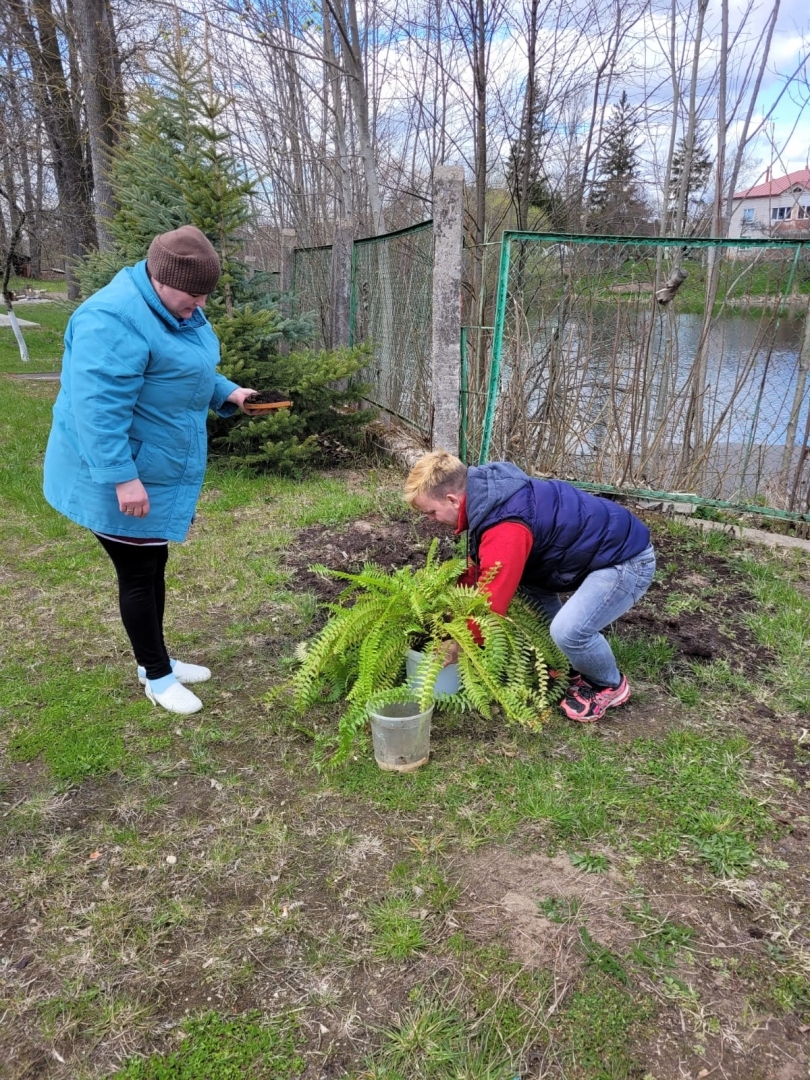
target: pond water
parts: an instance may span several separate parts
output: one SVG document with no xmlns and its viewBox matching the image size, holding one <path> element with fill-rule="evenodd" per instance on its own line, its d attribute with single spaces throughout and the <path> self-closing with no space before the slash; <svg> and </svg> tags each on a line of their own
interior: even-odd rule
<svg viewBox="0 0 810 1080">
<path fill-rule="evenodd" d="M 616 474 L 627 475 L 626 461 L 632 460 L 631 473 L 644 473 L 648 486 L 677 484 L 701 429 L 690 418 L 704 321 L 703 316 L 659 308 L 653 314 L 636 306 L 618 304 L 579 309 L 562 326 L 549 320 L 533 327 L 528 371 L 521 374 L 527 389 L 526 414 L 539 432 L 535 464 L 550 470 L 566 470 L 599 482 L 616 482 Z M 721 314 L 712 319 L 705 355 L 702 432 L 704 475 L 699 494 L 721 498 L 739 490 L 752 495 L 782 474 L 782 488 L 791 491 L 810 409 L 810 374 L 800 382 L 800 354 L 805 330 L 804 319 L 794 312 L 767 311 Z M 791 414 L 796 425 L 791 462 L 784 453 Z M 507 362 L 504 381 L 507 388 L 515 372 Z"/>
<path fill-rule="evenodd" d="M 728 409 L 728 422 L 724 429 L 728 442 L 753 439 L 755 444 L 784 445 L 787 427 L 796 391 L 804 320 L 789 312 L 778 319 L 772 312 L 761 316 L 743 315 L 719 316 L 712 322 L 709 337 L 707 376 L 707 433 L 721 412 Z M 704 317 L 696 314 L 681 314 L 676 317 L 678 364 L 677 392 L 683 389 L 698 350 Z M 810 399 L 810 379 L 805 385 L 797 434 L 800 439 L 804 431 Z M 656 352 L 662 353 L 666 346 L 666 324 L 661 322 L 657 334 Z"/>
</svg>

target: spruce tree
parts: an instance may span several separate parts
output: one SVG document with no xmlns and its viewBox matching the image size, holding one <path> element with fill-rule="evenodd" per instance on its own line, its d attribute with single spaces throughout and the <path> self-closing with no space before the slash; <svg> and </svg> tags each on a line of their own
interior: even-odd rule
<svg viewBox="0 0 810 1080">
<path fill-rule="evenodd" d="M 529 131 L 511 143 L 507 168 L 507 183 L 513 203 L 517 210 L 518 229 L 529 228 L 528 209 L 533 208 L 542 211 L 548 223 L 552 225 L 558 206 L 543 166 L 543 147 L 548 135 L 545 98 L 541 97 L 535 104 L 533 115 L 529 120 Z"/>
<path fill-rule="evenodd" d="M 713 162 L 700 136 L 695 139 L 686 179 L 686 191 L 683 200 L 684 212 L 679 235 L 690 236 L 700 235 L 709 231 L 711 213 L 707 197 L 707 189 L 712 176 Z M 674 228 L 681 196 L 681 188 L 685 162 L 688 157 L 686 138 L 681 138 L 673 156 L 672 171 L 668 203 L 668 233 Z"/>
<path fill-rule="evenodd" d="M 648 209 L 644 203 L 638 181 L 639 174 L 637 122 L 625 90 L 611 112 L 602 143 L 598 178 L 591 191 L 589 219 L 594 230 L 599 232 L 631 235 L 643 230 L 649 219 Z"/>
<path fill-rule="evenodd" d="M 325 449 L 330 458 L 336 444 L 355 443 L 371 412 L 356 408 L 365 387 L 352 381 L 369 359 L 365 349 L 312 353 L 300 348 L 314 334 L 311 317 L 284 317 L 280 310 L 281 296 L 270 286 L 268 274 L 251 274 L 239 257 L 243 235 L 252 222 L 250 198 L 254 185 L 229 150 L 222 117 L 228 104 L 209 91 L 201 69 L 192 66 L 182 51 L 169 60 L 161 87 L 145 91 L 113 171 L 113 186 L 119 208 L 112 223 L 114 251 L 90 255 L 79 271 L 85 296 L 108 282 L 122 267 L 144 258 L 154 235 L 191 223 L 203 230 L 219 253 L 224 272 L 205 310 L 221 342 L 221 372 L 241 385 L 282 392 L 294 402 L 293 408 L 255 418 L 209 419 L 211 445 L 233 463 L 258 469 L 297 470 Z M 284 340 L 286 356 L 278 350 Z"/>
</svg>

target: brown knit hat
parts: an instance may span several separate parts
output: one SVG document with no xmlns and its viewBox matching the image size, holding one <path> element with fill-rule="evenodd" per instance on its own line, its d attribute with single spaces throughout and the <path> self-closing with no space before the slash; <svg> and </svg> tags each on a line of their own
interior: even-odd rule
<svg viewBox="0 0 810 1080">
<path fill-rule="evenodd" d="M 156 236 L 149 247 L 147 258 L 147 268 L 153 279 L 166 286 L 194 295 L 207 295 L 214 291 L 220 276 L 221 270 L 218 256 L 213 246 L 199 228 L 191 225 L 184 225 L 178 229 Z"/>
</svg>

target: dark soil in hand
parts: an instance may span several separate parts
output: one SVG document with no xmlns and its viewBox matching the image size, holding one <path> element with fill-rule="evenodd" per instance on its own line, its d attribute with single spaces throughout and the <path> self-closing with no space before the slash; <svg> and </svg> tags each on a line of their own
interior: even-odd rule
<svg viewBox="0 0 810 1080">
<path fill-rule="evenodd" d="M 268 390 L 256 393 L 250 396 L 245 399 L 245 404 L 250 405 L 267 404 L 285 401 L 289 401 L 290 399 L 288 394 Z"/>
</svg>

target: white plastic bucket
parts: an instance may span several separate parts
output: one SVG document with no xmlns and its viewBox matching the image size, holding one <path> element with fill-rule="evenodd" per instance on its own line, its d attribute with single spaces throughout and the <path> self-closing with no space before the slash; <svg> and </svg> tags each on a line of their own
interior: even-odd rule
<svg viewBox="0 0 810 1080">
<path fill-rule="evenodd" d="M 444 694 L 453 694 L 458 692 L 460 687 L 458 668 L 458 664 L 452 664 L 443 668 L 439 673 L 434 684 L 433 695 Z M 416 675 L 416 671 L 425 654 L 414 650 L 408 650 L 406 657 L 406 681 L 408 686 L 415 691 L 419 691 L 421 687 L 421 680 Z"/>
<path fill-rule="evenodd" d="M 412 772 L 428 761 L 430 744 L 430 730 L 433 706 L 423 713 L 416 702 L 406 702 L 378 706 L 368 709 L 371 727 L 375 759 L 380 769 L 387 771 Z"/>
</svg>

